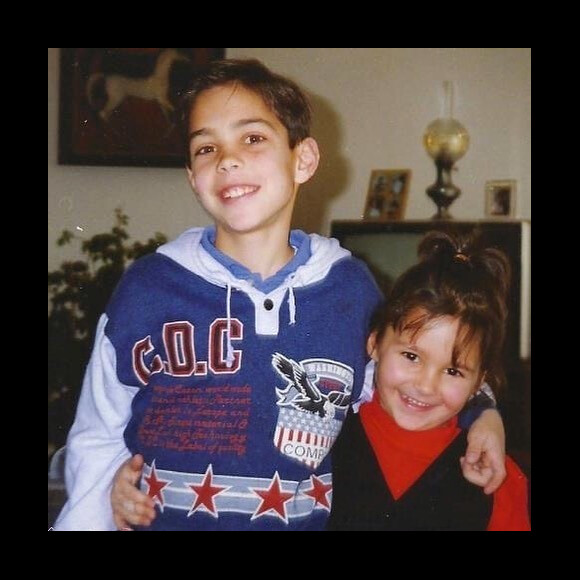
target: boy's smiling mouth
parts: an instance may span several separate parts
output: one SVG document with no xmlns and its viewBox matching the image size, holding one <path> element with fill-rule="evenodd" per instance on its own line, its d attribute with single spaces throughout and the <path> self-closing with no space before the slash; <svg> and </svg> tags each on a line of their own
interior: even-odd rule
<svg viewBox="0 0 580 580">
<path fill-rule="evenodd" d="M 219 192 L 219 196 L 224 200 L 240 198 L 258 191 L 260 187 L 255 185 L 234 185 L 223 188 Z"/>
</svg>

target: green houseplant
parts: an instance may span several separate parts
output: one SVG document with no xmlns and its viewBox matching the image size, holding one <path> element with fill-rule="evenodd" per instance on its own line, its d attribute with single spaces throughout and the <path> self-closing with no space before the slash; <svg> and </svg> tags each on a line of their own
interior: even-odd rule
<svg viewBox="0 0 580 580">
<path fill-rule="evenodd" d="M 128 217 L 118 207 L 115 211 L 115 223 L 110 232 L 99 234 L 82 241 L 72 232 L 64 230 L 56 244 L 60 246 L 74 242 L 81 242 L 81 252 L 87 259 L 63 262 L 59 269 L 48 273 L 48 289 L 51 307 L 48 317 L 48 439 L 49 455 L 65 443 L 67 433 L 72 423 L 86 365 L 90 356 L 96 325 L 114 289 L 125 269 L 132 261 L 155 250 L 168 239 L 163 234 L 157 233 L 145 242 L 130 242 L 127 231 Z"/>
</svg>

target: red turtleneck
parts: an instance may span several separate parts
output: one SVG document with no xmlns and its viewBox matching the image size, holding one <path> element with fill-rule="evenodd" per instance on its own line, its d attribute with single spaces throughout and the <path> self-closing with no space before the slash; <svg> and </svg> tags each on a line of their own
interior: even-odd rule
<svg viewBox="0 0 580 580">
<path fill-rule="evenodd" d="M 384 478 L 394 498 L 399 499 L 421 476 L 429 466 L 444 450 L 460 432 L 456 417 L 435 428 L 423 431 L 409 431 L 400 427 L 380 405 L 375 392 L 375 396 L 372 401 L 361 406 L 360 410 L 361 422 L 379 463 Z M 512 459 L 507 456 L 506 461 L 507 478 L 494 494 L 493 512 L 488 527 L 488 531 L 530 531 L 530 525 L 527 507 L 527 479 Z"/>
</svg>

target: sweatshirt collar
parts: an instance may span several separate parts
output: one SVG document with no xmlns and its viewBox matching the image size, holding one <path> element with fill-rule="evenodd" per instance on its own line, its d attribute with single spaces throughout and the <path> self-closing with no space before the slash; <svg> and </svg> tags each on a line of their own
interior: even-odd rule
<svg viewBox="0 0 580 580">
<path fill-rule="evenodd" d="M 304 232 L 300 230 L 291 230 L 290 235 L 290 244 L 295 251 L 294 258 L 273 275 L 263 280 L 260 274 L 254 273 L 238 262 L 215 247 L 216 232 L 215 226 L 209 226 L 203 230 L 201 238 L 201 245 L 214 259 L 228 270 L 236 279 L 248 281 L 251 285 L 261 292 L 268 294 L 284 283 L 287 277 L 308 261 L 311 255 L 310 237 Z"/>
</svg>

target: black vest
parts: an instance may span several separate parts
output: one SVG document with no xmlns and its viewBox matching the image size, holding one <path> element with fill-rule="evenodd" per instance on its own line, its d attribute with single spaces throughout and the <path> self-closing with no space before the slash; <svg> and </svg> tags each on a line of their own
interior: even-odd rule
<svg viewBox="0 0 580 580">
<path fill-rule="evenodd" d="M 333 490 L 332 507 L 327 529 L 333 531 L 419 531 L 486 530 L 492 512 L 493 498 L 484 494 L 482 488 L 470 483 L 463 477 L 459 461 L 466 448 L 466 432 L 462 431 L 414 484 L 396 502 L 387 486 L 377 459 L 364 431 L 359 415 L 351 412 L 347 418 L 339 436 L 332 449 L 333 477 Z"/>
</svg>

